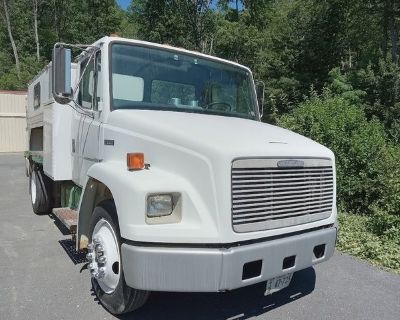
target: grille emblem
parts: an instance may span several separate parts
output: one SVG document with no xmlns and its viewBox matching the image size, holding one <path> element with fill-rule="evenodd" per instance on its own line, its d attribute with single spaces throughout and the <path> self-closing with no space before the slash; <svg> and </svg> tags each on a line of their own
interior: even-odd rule
<svg viewBox="0 0 400 320">
<path fill-rule="evenodd" d="M 277 166 L 279 167 L 283 167 L 288 168 L 286 167 L 299 168 L 303 168 L 304 166 L 304 161 L 298 160 L 294 160 L 291 159 L 287 160 L 281 160 L 277 162 Z"/>
</svg>

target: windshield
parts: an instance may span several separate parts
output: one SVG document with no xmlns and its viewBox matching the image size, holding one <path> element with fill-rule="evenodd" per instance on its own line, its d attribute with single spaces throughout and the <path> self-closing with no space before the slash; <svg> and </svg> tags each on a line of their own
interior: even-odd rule
<svg viewBox="0 0 400 320">
<path fill-rule="evenodd" d="M 243 117 L 255 119 L 256 115 L 254 98 L 252 92 L 252 83 L 250 73 L 244 69 L 224 63 L 217 62 L 190 54 L 135 45 L 114 43 L 111 50 L 111 93 L 112 109 L 150 109 L 205 113 Z"/>
</svg>

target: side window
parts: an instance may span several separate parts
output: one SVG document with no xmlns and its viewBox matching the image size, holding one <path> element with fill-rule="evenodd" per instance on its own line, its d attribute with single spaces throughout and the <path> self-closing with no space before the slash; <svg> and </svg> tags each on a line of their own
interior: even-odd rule
<svg viewBox="0 0 400 320">
<path fill-rule="evenodd" d="M 36 108 L 40 107 L 40 82 L 38 82 L 34 87 L 34 94 L 33 105 L 34 109 L 38 109 Z"/>
<path fill-rule="evenodd" d="M 85 108 L 91 109 L 92 107 L 94 88 L 94 58 L 89 61 L 87 60 L 82 62 L 80 68 L 80 73 L 82 78 L 79 91 L 78 101 L 81 106 Z M 85 69 L 86 66 L 86 71 Z M 83 77 L 82 75 L 83 72 Z"/>
<path fill-rule="evenodd" d="M 95 64 L 96 67 L 95 72 L 95 88 L 96 96 L 94 108 L 96 110 L 98 110 L 98 104 L 102 99 L 102 87 L 101 68 L 101 54 L 99 51 L 96 55 Z"/>
</svg>

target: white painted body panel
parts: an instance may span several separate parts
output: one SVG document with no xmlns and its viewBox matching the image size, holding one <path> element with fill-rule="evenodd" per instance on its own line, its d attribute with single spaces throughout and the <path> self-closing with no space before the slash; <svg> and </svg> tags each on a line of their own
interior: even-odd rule
<svg viewBox="0 0 400 320">
<path fill-rule="evenodd" d="M 307 157 L 332 159 L 334 166 L 334 155 L 330 150 L 311 140 L 289 131 L 257 121 L 231 117 L 180 112 L 140 110 L 110 110 L 109 73 L 102 71 L 109 70 L 109 43 L 115 40 L 141 44 L 145 42 L 105 37 L 94 43 L 101 46 L 102 64 L 101 82 L 103 90 L 101 100 L 102 110 L 93 112 L 93 117 L 84 116 L 67 106 L 59 106 L 70 113 L 70 129 L 65 128 L 65 141 L 58 134 L 52 135 L 53 143 L 59 141 L 63 144 L 69 139 L 75 139 L 75 149 L 70 154 L 72 166 L 71 180 L 84 187 L 90 177 L 102 182 L 109 188 L 113 196 L 117 209 L 121 235 L 125 239 L 144 242 L 187 243 L 229 243 L 290 233 L 336 223 L 336 202 L 333 203 L 331 216 L 327 219 L 300 225 L 270 230 L 239 233 L 234 232 L 232 226 L 231 197 L 231 168 L 233 159 L 242 158 L 275 157 L 284 158 L 290 157 L 299 158 Z M 182 196 L 182 217 L 179 222 L 158 224 L 147 224 L 146 219 L 146 198 L 149 193 L 179 192 Z M 151 165 L 148 170 L 127 171 L 126 156 L 127 152 L 144 152 L 145 162 Z M 49 159 L 52 152 L 59 153 L 63 156 L 51 157 L 53 163 L 52 170 L 60 168 L 60 158 L 67 155 L 54 148 L 44 155 Z M 30 117 L 32 126 L 40 123 L 34 110 Z M 104 145 L 104 139 L 114 140 L 114 145 Z M 144 43 L 158 48 L 167 48 L 166 46 Z M 199 54 L 199 55 L 218 61 L 224 60 Z M 56 121 L 57 117 L 52 115 L 48 121 Z M 186 52 L 183 48 L 174 50 Z"/>
<path fill-rule="evenodd" d="M 30 130 L 34 128 L 43 127 L 43 169 L 47 176 L 51 177 L 55 181 L 72 180 L 72 152 L 71 154 L 72 124 L 73 114 L 75 113 L 74 109 L 70 106 L 63 105 L 56 103 L 52 97 L 51 78 L 52 67 L 50 63 L 28 86 L 27 121 L 28 148 L 29 146 L 29 140 Z M 33 94 L 34 88 L 37 83 L 40 83 L 40 106 L 34 109 Z M 72 83 L 76 83 L 76 66 L 74 63 L 72 71 Z"/>
<path fill-rule="evenodd" d="M 90 167 L 101 160 L 99 152 L 100 144 L 102 140 L 100 138 L 100 124 L 97 113 L 91 116 L 81 114 L 83 113 L 74 112 L 72 122 L 72 139 L 74 139 L 75 149 L 72 153 L 73 161 L 72 179 L 77 185 L 84 186 L 87 177 L 87 173 Z"/>
<path fill-rule="evenodd" d="M 282 234 L 334 223 L 335 219 L 335 204 L 330 218 L 311 223 L 273 230 L 242 233 L 235 233 L 232 228 L 231 217 L 231 165 L 233 159 L 247 157 L 305 157 L 334 159 L 333 153 L 328 149 L 308 139 L 290 131 L 256 121 L 237 118 L 167 111 L 117 110 L 111 113 L 104 127 L 104 139 L 115 140 L 115 146 L 104 146 L 103 161 L 90 169 L 88 175 L 100 180 L 108 185 L 115 199 L 120 222 L 121 236 L 127 239 L 146 242 L 191 243 L 227 243 Z M 151 225 L 145 222 L 145 202 L 147 193 L 181 192 L 183 198 L 182 219 L 181 223 Z M 151 165 L 149 170 L 128 172 L 126 168 L 126 152 L 145 152 L 145 162 Z"/>
<path fill-rule="evenodd" d="M 71 127 L 73 110 L 71 108 L 55 103 L 53 103 L 43 108 L 43 126 L 44 130 L 43 161 L 43 169 L 45 173 L 55 181 L 66 180 L 71 180 L 72 178 L 71 136 Z"/>
</svg>

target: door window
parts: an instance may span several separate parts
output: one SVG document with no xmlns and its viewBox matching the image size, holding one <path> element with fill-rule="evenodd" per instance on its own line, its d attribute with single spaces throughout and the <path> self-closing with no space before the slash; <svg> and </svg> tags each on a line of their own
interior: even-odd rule
<svg viewBox="0 0 400 320">
<path fill-rule="evenodd" d="M 78 101 L 81 106 L 85 108 L 91 109 L 93 104 L 94 82 L 95 84 L 94 73 L 94 59 L 90 59 L 82 62 L 80 68 L 80 73 L 82 77 L 79 90 Z M 82 75 L 83 72 L 83 77 Z"/>
</svg>

